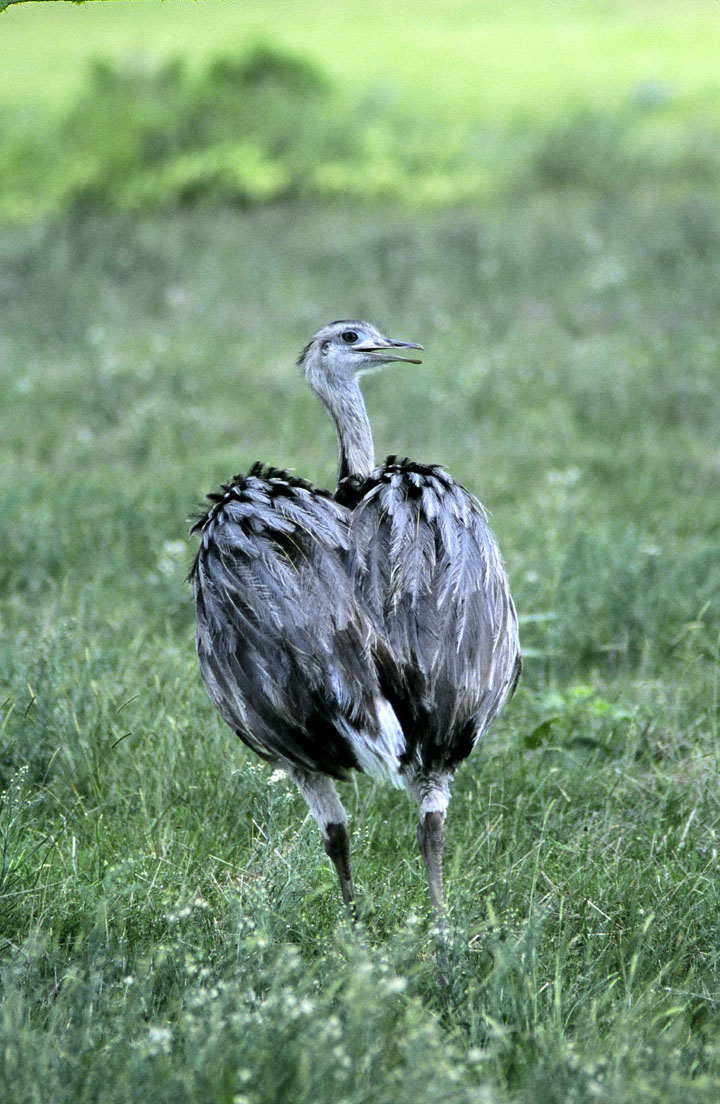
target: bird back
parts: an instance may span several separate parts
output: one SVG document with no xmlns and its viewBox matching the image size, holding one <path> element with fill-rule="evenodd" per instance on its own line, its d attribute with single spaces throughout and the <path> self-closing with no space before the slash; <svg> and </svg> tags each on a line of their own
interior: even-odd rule
<svg viewBox="0 0 720 1104">
<path fill-rule="evenodd" d="M 349 549 L 349 514 L 346 508 L 291 473 L 256 464 L 247 476 L 238 476 L 209 499 L 213 503 L 192 529 L 202 537 L 190 574 L 197 606 L 197 646 L 203 680 L 222 717 L 253 750 L 264 757 L 338 777 L 352 767 L 396 774 L 403 748 L 401 726 L 382 697 L 374 654 L 378 634 L 352 587 L 345 564 Z"/>
<path fill-rule="evenodd" d="M 381 672 L 381 685 L 403 727 L 406 747 L 403 764 L 450 771 L 469 753 L 514 687 L 521 669 L 516 615 L 500 555 L 481 505 L 440 467 L 390 457 L 365 480 L 346 479 L 338 487 L 337 499 L 351 510 L 349 566 L 350 576 L 383 633 L 394 667 Z"/>
</svg>

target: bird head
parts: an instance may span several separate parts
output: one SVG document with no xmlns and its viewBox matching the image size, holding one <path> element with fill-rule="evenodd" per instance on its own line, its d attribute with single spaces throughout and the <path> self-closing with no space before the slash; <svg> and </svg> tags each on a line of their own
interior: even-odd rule
<svg viewBox="0 0 720 1104">
<path fill-rule="evenodd" d="M 423 345 L 390 339 L 368 322 L 353 320 L 340 320 L 329 324 L 319 329 L 298 357 L 298 364 L 302 369 L 311 388 L 320 375 L 341 381 L 375 369 L 385 363 L 396 361 L 405 361 L 415 364 L 422 363 L 419 359 L 402 355 L 400 350 L 423 350 Z"/>
</svg>

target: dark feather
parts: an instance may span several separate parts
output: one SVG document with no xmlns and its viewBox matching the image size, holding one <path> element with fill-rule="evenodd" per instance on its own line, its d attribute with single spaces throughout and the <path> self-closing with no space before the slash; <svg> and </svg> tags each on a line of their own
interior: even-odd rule
<svg viewBox="0 0 720 1104">
<path fill-rule="evenodd" d="M 424 770 L 451 770 L 467 756 L 517 682 L 520 660 L 516 615 L 498 550 L 480 504 L 440 468 L 391 457 L 365 480 L 344 480 L 336 497 L 351 509 L 349 570 L 356 587 L 382 630 L 393 661 L 393 669 L 381 671 L 381 684 L 403 727 L 406 749 L 403 763 L 420 765 Z"/>
<path fill-rule="evenodd" d="M 375 657 L 379 637 L 350 581 L 345 563 L 349 548 L 349 512 L 328 495 L 284 471 L 255 465 L 247 477 L 238 476 L 211 499 L 212 506 L 192 528 L 202 537 L 190 574 L 197 606 L 197 644 L 201 670 L 207 689 L 222 717 L 252 749 L 267 758 L 338 777 L 351 768 L 372 767 L 374 757 L 379 768 L 398 769 L 400 730 L 388 733 Z"/>
</svg>

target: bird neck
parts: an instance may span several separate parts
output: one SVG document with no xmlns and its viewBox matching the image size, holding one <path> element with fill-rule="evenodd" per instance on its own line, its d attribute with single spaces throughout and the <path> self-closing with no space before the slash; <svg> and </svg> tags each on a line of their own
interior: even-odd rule
<svg viewBox="0 0 720 1104">
<path fill-rule="evenodd" d="M 374 446 L 371 428 L 363 398 L 357 382 L 353 379 L 352 386 L 344 397 L 339 409 L 327 406 L 337 433 L 339 455 L 338 460 L 338 480 L 351 476 L 367 477 L 375 467 Z"/>
<path fill-rule="evenodd" d="M 371 427 L 362 395 L 356 379 L 344 380 L 342 389 L 324 386 L 324 382 L 313 386 L 314 392 L 327 408 L 336 430 L 339 454 L 338 475 L 339 480 L 351 475 L 366 478 L 375 467 L 374 448 Z"/>
</svg>

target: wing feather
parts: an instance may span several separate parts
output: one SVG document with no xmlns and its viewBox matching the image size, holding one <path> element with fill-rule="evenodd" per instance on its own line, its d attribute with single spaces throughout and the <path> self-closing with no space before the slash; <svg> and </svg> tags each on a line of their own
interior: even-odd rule
<svg viewBox="0 0 720 1104">
<path fill-rule="evenodd" d="M 426 769 L 450 769 L 471 750 L 514 687 L 519 672 L 520 656 L 516 615 L 499 552 L 481 505 L 440 468 L 390 458 L 363 483 L 341 487 L 339 498 L 351 506 L 349 568 L 353 580 L 384 635 L 395 667 L 383 676 L 384 689 L 402 724 L 406 740 L 405 763 L 416 760 Z"/>
<path fill-rule="evenodd" d="M 190 575 L 197 606 L 197 645 L 201 672 L 210 696 L 225 721 L 261 756 L 340 777 L 351 767 L 397 776 L 404 743 L 401 726 L 381 691 L 374 650 L 379 646 L 378 634 L 349 577 L 346 562 L 349 546 L 349 513 L 346 508 L 286 472 L 255 466 L 247 477 L 238 476 L 212 499 L 213 505 L 193 528 L 201 534 L 200 545 Z"/>
</svg>

